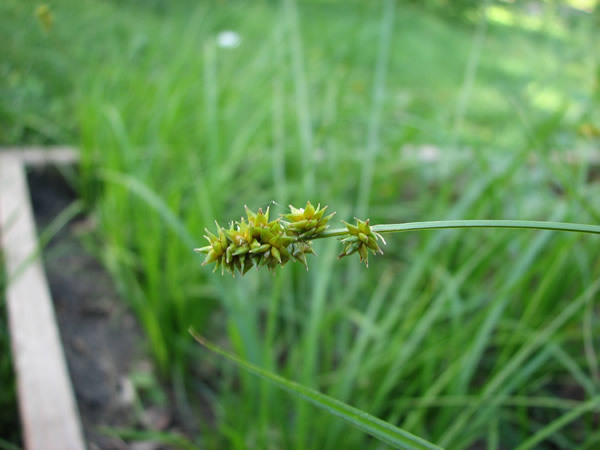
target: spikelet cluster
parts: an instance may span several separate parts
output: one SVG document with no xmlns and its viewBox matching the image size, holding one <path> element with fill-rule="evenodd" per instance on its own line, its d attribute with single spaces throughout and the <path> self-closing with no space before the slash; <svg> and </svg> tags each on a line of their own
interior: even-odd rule
<svg viewBox="0 0 600 450">
<path fill-rule="evenodd" d="M 315 208 L 308 201 L 306 207 L 298 209 L 290 205 L 291 213 L 269 222 L 269 207 L 264 213 L 261 208 L 256 214 L 246 207 L 247 218 L 242 217 L 240 221 L 231 223 L 228 229 L 223 228 L 217 223 L 217 230 L 216 235 L 207 230 L 205 237 L 210 245 L 194 250 L 207 255 L 202 265 L 215 262 L 215 271 L 220 267 L 223 274 L 226 270 L 234 276 L 236 271 L 244 274 L 253 267 L 258 268 L 265 266 L 272 271 L 292 260 L 302 263 L 308 270 L 306 254 L 315 254 L 310 238 L 323 231 L 327 228 L 327 223 L 333 215 L 324 217 L 325 208 Z"/>
<path fill-rule="evenodd" d="M 340 239 L 344 246 L 343 251 L 338 255 L 338 259 L 352 254 L 358 252 L 361 260 L 368 268 L 368 251 L 371 250 L 373 254 L 379 253 L 383 255 L 383 252 L 379 246 L 378 241 L 380 238 L 384 245 L 385 241 L 381 235 L 372 231 L 368 219 L 365 221 L 355 218 L 356 224 L 354 225 L 344 222 L 348 231 L 348 236 Z"/>
<path fill-rule="evenodd" d="M 308 201 L 305 208 L 299 208 L 289 205 L 291 213 L 281 216 L 288 220 L 283 222 L 287 233 L 294 236 L 297 236 L 299 240 L 306 240 L 322 232 L 328 227 L 328 223 L 335 214 L 335 213 L 325 216 L 324 214 L 328 206 L 321 208 L 320 203 L 316 208 Z"/>
</svg>

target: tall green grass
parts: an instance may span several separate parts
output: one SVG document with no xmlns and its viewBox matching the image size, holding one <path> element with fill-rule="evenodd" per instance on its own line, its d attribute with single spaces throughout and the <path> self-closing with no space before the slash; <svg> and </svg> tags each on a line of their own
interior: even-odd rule
<svg viewBox="0 0 600 450">
<path fill-rule="evenodd" d="M 57 21 L 53 33 L 28 37 L 33 59 L 61 54 L 74 88 L 62 100 L 75 117 L 77 142 L 82 148 L 81 192 L 97 217 L 100 254 L 147 333 L 148 345 L 163 376 L 172 381 L 184 411 L 199 409 L 197 393 L 211 399 L 216 423 L 204 426 L 202 444 L 206 448 L 380 448 L 376 443 L 333 417 L 201 352 L 186 334 L 190 325 L 252 363 L 327 394 L 426 439 L 451 448 L 513 448 L 519 444 L 593 447 L 598 388 L 596 287 L 600 269 L 597 237 L 514 230 L 448 230 L 396 235 L 389 240 L 385 257 L 374 259 L 368 271 L 349 259 L 336 263 L 337 242 L 315 242 L 319 257 L 309 261 L 311 271 L 289 267 L 273 276 L 255 272 L 234 280 L 210 274 L 191 250 L 202 242 L 203 227 L 235 217 L 243 204 L 283 212 L 287 203 L 321 202 L 335 206 L 340 217 L 370 216 L 372 223 L 472 219 L 514 219 L 596 223 L 600 210 L 596 169 L 587 163 L 565 164 L 566 151 L 591 149 L 596 141 L 577 135 L 578 126 L 595 119 L 598 49 L 592 45 L 592 17 L 562 17 L 550 2 L 543 18 L 534 23 L 516 6 L 495 6 L 516 20 L 510 23 L 496 10 L 481 11 L 458 23 L 404 2 L 245 2 L 155 4 L 154 8 L 137 2 L 60 2 L 52 3 Z M 219 48 L 218 31 L 235 29 L 242 38 L 239 48 Z M 11 0 L 2 6 L 24 23 L 31 19 L 27 10 Z M 10 71 L 42 77 L 18 61 L 10 63 Z M 435 145 L 433 162 L 419 149 Z M 16 122 L 27 114 L 18 108 L 9 112 Z M 30 139 L 14 130 L 15 140 Z"/>
</svg>

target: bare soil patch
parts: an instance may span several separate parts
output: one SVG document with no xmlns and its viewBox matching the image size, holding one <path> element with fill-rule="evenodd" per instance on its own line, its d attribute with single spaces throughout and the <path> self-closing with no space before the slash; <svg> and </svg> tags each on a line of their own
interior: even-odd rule
<svg viewBox="0 0 600 450">
<path fill-rule="evenodd" d="M 43 259 L 53 299 L 62 342 L 75 392 L 87 442 L 90 449 L 120 449 L 139 448 L 140 443 L 134 444 L 128 443 L 103 431 L 106 427 L 163 430 L 169 426 L 171 414 L 163 408 L 148 411 L 141 407 L 131 380 L 131 373 L 151 373 L 152 369 L 144 349 L 141 331 L 133 315 L 119 297 L 108 274 L 93 255 L 84 247 L 80 238 L 81 230 L 88 222 L 87 217 L 78 217 L 59 232 L 43 251 Z M 30 171 L 28 176 L 38 232 L 42 231 L 54 218 L 76 198 L 75 194 L 56 170 Z M 142 448 L 156 449 L 160 447 L 147 442 Z"/>
</svg>

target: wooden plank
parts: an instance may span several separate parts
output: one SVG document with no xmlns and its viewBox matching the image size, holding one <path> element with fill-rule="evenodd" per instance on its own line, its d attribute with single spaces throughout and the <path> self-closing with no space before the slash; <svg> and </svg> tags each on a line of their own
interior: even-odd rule
<svg viewBox="0 0 600 450">
<path fill-rule="evenodd" d="M 32 450 L 84 450 L 85 446 L 80 422 L 55 319 L 54 311 L 47 282 L 40 257 L 35 255 L 38 245 L 24 166 L 18 155 L 0 155 L 0 237 L 4 256 L 5 268 L 9 281 L 6 294 L 6 304 L 10 328 L 14 364 L 16 373 L 20 412 L 24 435 L 25 448 Z"/>
<path fill-rule="evenodd" d="M 79 158 L 77 150 L 71 147 L 63 146 L 56 146 L 54 147 L 5 147 L 0 149 L 0 156 L 10 157 L 19 159 L 28 166 L 43 166 L 51 164 L 61 165 L 66 164 L 73 164 L 77 162 Z"/>
</svg>

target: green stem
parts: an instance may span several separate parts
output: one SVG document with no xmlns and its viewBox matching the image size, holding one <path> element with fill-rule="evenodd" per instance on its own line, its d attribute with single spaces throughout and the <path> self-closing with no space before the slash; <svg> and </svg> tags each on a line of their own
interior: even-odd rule
<svg viewBox="0 0 600 450">
<path fill-rule="evenodd" d="M 594 225 L 541 221 L 507 220 L 450 220 L 444 221 L 416 222 L 397 224 L 390 224 L 374 225 L 370 227 L 373 232 L 384 233 L 437 229 L 460 228 L 499 228 L 530 229 L 560 231 L 577 232 L 600 234 L 600 226 Z M 342 236 L 347 235 L 348 231 L 345 227 L 336 229 L 327 230 L 310 239 L 315 239 Z"/>
</svg>

